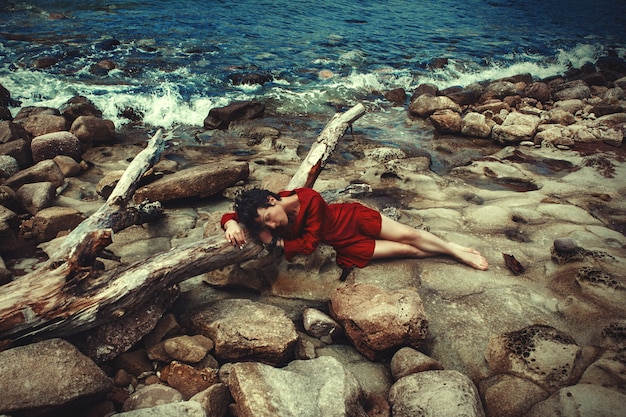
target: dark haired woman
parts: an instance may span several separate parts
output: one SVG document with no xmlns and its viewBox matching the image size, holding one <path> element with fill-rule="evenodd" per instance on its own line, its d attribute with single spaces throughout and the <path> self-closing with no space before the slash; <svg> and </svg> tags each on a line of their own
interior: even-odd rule
<svg viewBox="0 0 626 417">
<path fill-rule="evenodd" d="M 448 255 L 476 269 L 486 270 L 489 264 L 483 255 L 473 249 L 445 241 L 426 231 L 413 228 L 383 216 L 377 211 L 355 202 L 327 204 L 319 193 L 309 188 L 300 188 L 292 191 L 283 191 L 277 194 L 267 190 L 255 189 L 243 192 L 235 201 L 235 212 L 226 214 L 222 218 L 221 223 L 226 239 L 234 245 L 241 246 L 245 244 L 245 234 L 240 222 L 263 242 L 283 249 L 288 261 L 298 254 L 311 254 L 321 242 L 332 246 L 337 254 L 336 263 L 347 271 L 355 266 L 363 268 L 372 259 L 403 257 L 421 258 L 439 255 Z"/>
</svg>

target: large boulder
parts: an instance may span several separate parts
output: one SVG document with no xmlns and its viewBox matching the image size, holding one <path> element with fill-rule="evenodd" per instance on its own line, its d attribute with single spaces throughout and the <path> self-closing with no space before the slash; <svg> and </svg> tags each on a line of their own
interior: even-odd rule
<svg viewBox="0 0 626 417">
<path fill-rule="evenodd" d="M 164 177 L 138 189 L 133 197 L 135 202 L 148 201 L 169 201 L 177 199 L 192 197 L 203 198 L 217 194 L 241 180 L 246 179 L 249 174 L 249 167 L 247 162 L 224 164 L 218 163 L 195 166 Z"/>
<path fill-rule="evenodd" d="M 52 160 L 44 160 L 31 167 L 24 169 L 7 179 L 4 185 L 8 186 L 15 190 L 28 183 L 43 182 L 48 182 L 52 183 L 54 187 L 58 187 L 64 183 L 64 177 L 62 172 L 56 163 Z"/>
<path fill-rule="evenodd" d="M 42 210 L 50 206 L 56 194 L 56 188 L 49 182 L 39 182 L 37 183 L 33 183 L 25 184 L 17 190 L 17 195 L 21 203 L 26 210 L 33 215 Z"/>
<path fill-rule="evenodd" d="M 213 340 L 215 344 L 214 352 L 217 357 L 227 360 L 254 360 L 271 364 L 286 363 L 293 357 L 293 353 L 298 337 L 294 324 L 282 309 L 277 307 L 242 299 L 231 299 L 218 301 L 206 308 L 192 315 L 189 319 L 190 325 L 196 332 Z"/>
<path fill-rule="evenodd" d="M 393 291 L 387 291 L 371 284 L 356 284 L 338 288 L 332 295 L 330 301 L 330 314 L 343 326 L 348 337 L 362 354 L 372 360 L 399 347 L 406 346 L 418 348 L 426 338 L 428 327 L 423 305 L 418 293 L 415 289 L 406 288 Z"/>
<path fill-rule="evenodd" d="M 231 122 L 235 121 L 255 119 L 263 117 L 265 110 L 265 105 L 259 102 L 249 101 L 243 101 L 241 102 L 231 103 L 230 105 L 218 108 L 212 108 L 204 120 L 204 127 L 208 129 L 227 129 Z"/>
<path fill-rule="evenodd" d="M 70 125 L 80 116 L 94 116 L 100 118 L 102 117 L 102 112 L 87 98 L 83 96 L 74 96 L 61 106 L 60 111 L 67 120 Z"/>
<path fill-rule="evenodd" d="M 502 125 L 495 125 L 492 129 L 492 138 L 497 142 L 504 144 L 514 144 L 519 142 L 532 140 L 536 132 L 541 120 L 538 116 L 525 114 L 516 112 L 513 112 L 508 114 Z"/>
<path fill-rule="evenodd" d="M 258 363 L 237 363 L 233 365 L 229 375 L 229 386 L 236 404 L 237 416 L 242 417 L 265 416 L 284 417 L 296 416 L 303 417 L 343 417 L 347 416 L 366 417 L 367 415 L 361 404 L 364 399 L 360 385 L 352 373 L 346 370 L 338 360 L 331 357 L 326 356 L 314 359 L 294 361 L 281 369 Z"/>
<path fill-rule="evenodd" d="M 103 119 L 99 117 L 86 115 L 88 116 L 80 116 L 75 119 L 71 125 L 70 132 L 74 134 L 83 144 L 93 144 L 110 143 L 114 141 L 116 137 L 115 126 L 111 120 Z"/>
<path fill-rule="evenodd" d="M 19 113 L 13 121 L 20 123 L 29 134 L 34 137 L 49 133 L 67 130 L 67 122 L 65 118 L 58 113 L 58 111 L 44 111 L 34 112 L 27 117 L 25 117 L 18 119 Z"/>
<path fill-rule="evenodd" d="M 33 139 L 31 143 L 31 150 L 34 163 L 49 159 L 53 159 L 59 155 L 69 156 L 76 161 L 81 161 L 81 143 L 75 135 L 66 131 L 59 131 L 38 136 Z"/>
<path fill-rule="evenodd" d="M 4 144 L 0 144 L 0 154 L 8 155 L 14 158 L 22 169 L 32 165 L 32 155 L 30 145 L 30 139 L 27 140 L 23 139 L 16 139 Z"/>
<path fill-rule="evenodd" d="M 449 98 L 445 96 L 434 96 L 430 94 L 422 94 L 409 104 L 409 112 L 414 115 L 424 118 L 431 116 L 434 113 L 439 110 L 451 110 L 460 113 L 461 109 L 459 105 Z"/>
<path fill-rule="evenodd" d="M 2 378 L 0 378 L 0 414 L 25 415 L 25 413 L 72 406 L 78 401 L 97 398 L 106 394 L 112 387 L 112 381 L 98 366 L 69 343 L 60 339 L 50 339 L 37 343 L 13 348 L 0 353 L 0 367 Z"/>
<path fill-rule="evenodd" d="M 392 406 L 392 416 L 397 417 L 430 416 L 435 417 L 457 416 L 472 417 L 481 417 L 485 416 L 478 393 L 475 386 L 469 378 L 457 371 L 447 370 L 432 370 L 409 375 L 398 380 L 391 388 L 389 395 L 389 400 Z"/>
<path fill-rule="evenodd" d="M 570 336 L 549 326 L 543 325 L 534 325 L 523 329 L 490 338 L 485 357 L 493 374 L 505 373 L 524 378 L 547 390 L 554 390 L 571 384 L 580 378 L 582 349 Z"/>
<path fill-rule="evenodd" d="M 30 141 L 30 135 L 22 125 L 20 124 L 4 120 L 6 121 L 0 121 L 0 143 L 7 143 L 18 139 L 22 139 Z"/>
</svg>

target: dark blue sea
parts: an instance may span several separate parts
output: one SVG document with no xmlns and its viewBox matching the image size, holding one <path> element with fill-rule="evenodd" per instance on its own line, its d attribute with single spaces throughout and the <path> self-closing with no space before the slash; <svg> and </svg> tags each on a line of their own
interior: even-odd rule
<svg viewBox="0 0 626 417">
<path fill-rule="evenodd" d="M 441 88 L 525 73 L 541 78 L 559 74 L 614 51 L 626 57 L 626 0 L 517 1 L 513 0 L 368 1 L 238 0 L 32 1 L 0 0 L 0 82 L 22 106 L 59 106 L 77 93 L 89 97 L 119 127 L 128 123 L 123 109 L 131 108 L 144 115 L 145 125 L 174 129 L 179 125 L 200 126 L 210 109 L 238 100 L 263 99 L 272 115 L 326 119 L 338 107 L 364 103 L 370 112 L 383 118 L 394 110 L 381 93 L 401 86 L 409 93 L 421 83 L 432 82 Z M 272 80 L 262 85 L 240 85 L 232 80 L 247 73 L 269 74 Z M 116 68 L 106 71 L 96 65 L 104 58 L 113 62 Z M 38 68 L 36 63 L 51 57 L 53 65 Z M 447 58 L 445 66 L 432 67 L 438 58 Z M 20 108 L 10 108 L 14 116 Z"/>
</svg>

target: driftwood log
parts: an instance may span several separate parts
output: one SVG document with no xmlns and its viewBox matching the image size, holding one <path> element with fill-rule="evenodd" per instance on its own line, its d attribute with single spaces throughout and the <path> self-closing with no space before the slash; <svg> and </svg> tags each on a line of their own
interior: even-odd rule
<svg viewBox="0 0 626 417">
<path fill-rule="evenodd" d="M 154 204 L 136 208 L 126 207 L 136 188 L 137 181 L 149 167 L 158 161 L 164 146 L 159 130 L 144 150 L 134 158 L 103 207 L 74 229 L 46 263 L 37 270 L 0 287 L 0 340 L 7 344 L 35 336 L 41 338 L 73 335 L 119 318 L 145 303 L 158 292 L 194 276 L 258 257 L 265 249 L 252 238 L 242 251 L 233 247 L 220 235 L 175 248 L 146 260 L 108 270 L 98 266 L 97 255 L 111 240 L 113 232 L 135 224 L 143 223 L 160 214 L 160 205 Z M 351 124 L 365 113 L 365 108 L 359 103 L 347 112 L 334 115 L 311 148 L 309 153 L 289 184 L 290 188 L 311 187 L 337 143 Z"/>
</svg>

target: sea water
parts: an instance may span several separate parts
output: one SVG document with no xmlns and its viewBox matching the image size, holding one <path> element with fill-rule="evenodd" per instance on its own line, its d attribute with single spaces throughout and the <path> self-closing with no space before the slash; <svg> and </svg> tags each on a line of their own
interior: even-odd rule
<svg viewBox="0 0 626 417">
<path fill-rule="evenodd" d="M 78 93 L 89 98 L 119 127 L 129 123 L 123 110 L 130 109 L 142 114 L 145 125 L 172 129 L 180 125 L 201 126 L 210 109 L 239 100 L 264 100 L 271 115 L 326 118 L 338 108 L 362 103 L 384 123 L 384 115 L 394 111 L 381 93 L 398 87 L 410 92 L 422 83 L 433 83 L 443 88 L 524 73 L 540 78 L 561 74 L 614 51 L 622 58 L 626 53 L 626 0 L 517 1 L 511 0 L 369 1 L 235 0 L 34 1 L 0 0 L 0 83 L 9 90 L 17 104 L 10 109 L 14 115 L 23 106 L 59 106 Z M 262 85 L 238 85 L 232 82 L 233 74 L 268 73 L 273 79 Z M 115 62 L 115 69 L 106 72 L 96 66 L 103 58 Z M 45 68 L 35 68 L 35 61 L 51 56 L 56 64 Z M 439 57 L 447 59 L 444 65 L 432 66 Z"/>
</svg>

